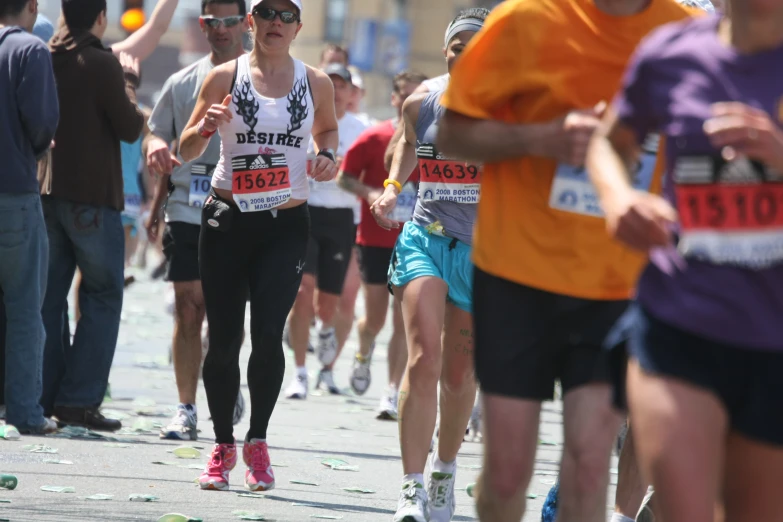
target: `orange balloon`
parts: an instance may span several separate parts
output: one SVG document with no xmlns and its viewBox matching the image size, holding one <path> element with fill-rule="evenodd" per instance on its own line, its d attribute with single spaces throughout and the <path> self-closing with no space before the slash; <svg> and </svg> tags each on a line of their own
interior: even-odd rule
<svg viewBox="0 0 783 522">
<path fill-rule="evenodd" d="M 122 28 L 129 32 L 133 32 L 141 28 L 145 22 L 145 15 L 143 9 L 133 8 L 135 9 L 130 9 L 123 14 L 120 21 Z"/>
</svg>

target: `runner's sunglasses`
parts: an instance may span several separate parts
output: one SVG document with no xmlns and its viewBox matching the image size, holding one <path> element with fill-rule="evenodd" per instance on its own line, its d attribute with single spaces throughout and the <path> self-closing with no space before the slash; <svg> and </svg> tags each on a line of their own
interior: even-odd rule
<svg viewBox="0 0 783 522">
<path fill-rule="evenodd" d="M 268 21 L 272 21 L 279 15 L 281 21 L 285 24 L 292 24 L 300 21 L 297 13 L 290 11 L 281 11 L 265 7 L 260 7 L 260 6 L 253 10 L 253 15 L 258 16 L 264 20 Z"/>
<path fill-rule="evenodd" d="M 217 18 L 212 16 L 201 16 L 200 18 L 203 23 L 208 27 L 213 29 L 218 28 L 221 24 L 227 28 L 231 28 L 236 26 L 244 20 L 244 16 L 230 16 L 221 18 Z"/>
</svg>

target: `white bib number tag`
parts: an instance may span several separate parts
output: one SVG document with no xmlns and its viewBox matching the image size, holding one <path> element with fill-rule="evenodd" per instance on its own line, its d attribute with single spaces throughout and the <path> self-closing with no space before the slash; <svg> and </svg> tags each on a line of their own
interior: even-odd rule
<svg viewBox="0 0 783 522">
<path fill-rule="evenodd" d="M 417 200 L 417 190 L 415 184 L 410 181 L 403 186 L 403 189 L 397 197 L 397 203 L 394 209 L 390 214 L 389 219 L 402 223 L 410 221 L 412 219 Z"/>
<path fill-rule="evenodd" d="M 202 208 L 206 198 L 210 190 L 212 176 L 216 165 L 202 164 L 193 164 L 191 168 L 191 179 L 189 193 L 189 199 L 188 203 L 190 207 Z"/>
<path fill-rule="evenodd" d="M 586 170 L 581 167 L 574 167 L 567 165 L 559 165 L 555 173 L 550 193 L 549 206 L 554 209 L 577 214 L 602 218 L 604 214 L 601 208 L 598 196 L 593 185 L 589 179 Z M 633 186 L 638 190 L 649 191 L 657 159 L 657 154 L 643 153 L 640 158 L 638 167 L 634 175 Z"/>
<path fill-rule="evenodd" d="M 233 199 L 242 212 L 254 212 L 274 209 L 290 201 L 292 194 L 288 169 L 285 154 L 264 155 L 256 154 L 236 156 L 232 158 L 233 177 L 232 182 Z"/>
<path fill-rule="evenodd" d="M 136 218 L 140 215 L 141 211 L 141 196 L 133 194 L 125 194 L 124 199 L 124 209 L 123 213 L 128 216 Z"/>
</svg>

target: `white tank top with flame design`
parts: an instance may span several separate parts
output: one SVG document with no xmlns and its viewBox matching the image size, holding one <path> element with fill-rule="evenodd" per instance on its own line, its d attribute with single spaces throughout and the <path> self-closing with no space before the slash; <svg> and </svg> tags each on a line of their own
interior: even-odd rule
<svg viewBox="0 0 783 522">
<path fill-rule="evenodd" d="M 295 59 L 295 75 L 292 89 L 286 97 L 275 99 L 260 95 L 252 84 L 248 53 L 237 59 L 237 73 L 230 106 L 233 116 L 232 120 L 218 129 L 222 140 L 220 158 L 212 179 L 212 185 L 218 189 L 233 190 L 235 180 L 241 191 L 242 181 L 234 179 L 234 167 L 243 161 L 237 159 L 260 155 L 258 162 L 270 165 L 286 164 L 292 199 L 306 200 L 310 194 L 306 172 L 307 150 L 314 119 L 314 103 L 306 68 L 303 62 Z"/>
</svg>

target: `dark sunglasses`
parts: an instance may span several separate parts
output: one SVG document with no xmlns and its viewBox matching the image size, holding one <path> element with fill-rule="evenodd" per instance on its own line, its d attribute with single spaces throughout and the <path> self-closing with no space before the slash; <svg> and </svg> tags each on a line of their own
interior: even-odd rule
<svg viewBox="0 0 783 522">
<path fill-rule="evenodd" d="M 220 18 L 209 16 L 203 16 L 199 18 L 204 22 L 204 24 L 208 27 L 213 29 L 218 28 L 221 24 L 227 28 L 231 28 L 236 26 L 244 20 L 244 16 L 231 16 Z"/>
<path fill-rule="evenodd" d="M 289 11 L 280 11 L 265 7 L 258 7 L 253 11 L 253 15 L 257 16 L 267 21 L 273 21 L 278 16 L 283 24 L 291 24 L 299 22 L 299 18 L 298 13 Z"/>
</svg>

